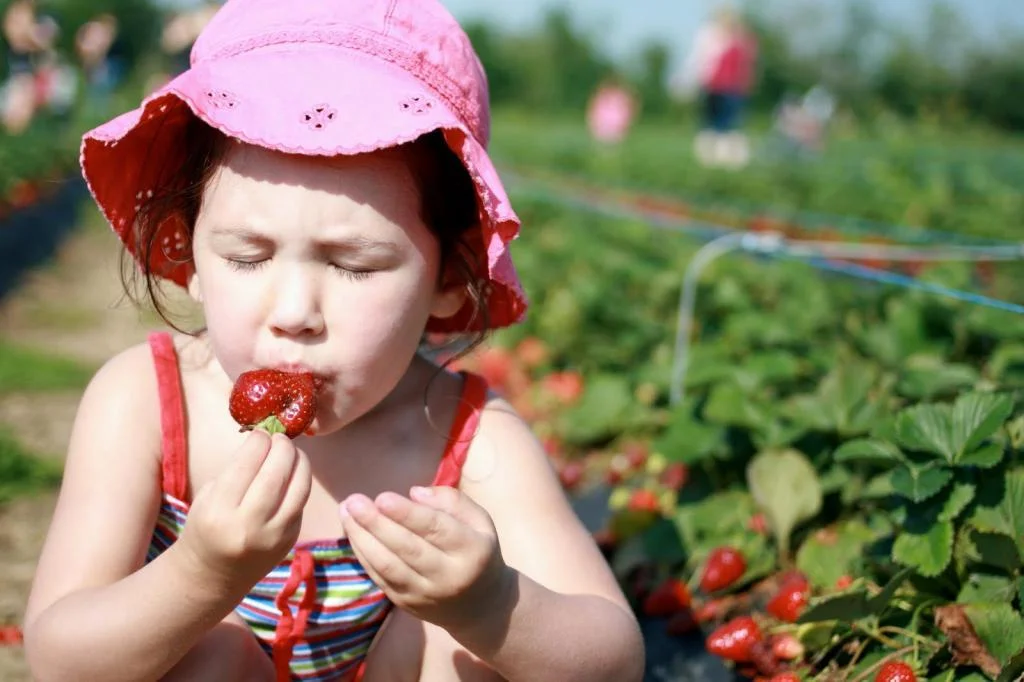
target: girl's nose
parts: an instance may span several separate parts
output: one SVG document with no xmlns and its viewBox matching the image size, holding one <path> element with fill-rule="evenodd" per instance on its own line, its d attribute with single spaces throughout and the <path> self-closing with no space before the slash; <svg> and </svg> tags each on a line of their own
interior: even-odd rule
<svg viewBox="0 0 1024 682">
<path fill-rule="evenodd" d="M 270 293 L 271 305 L 268 323 L 276 333 L 292 336 L 313 336 L 321 334 L 324 330 L 324 320 L 321 307 L 319 286 L 316 277 L 303 268 L 295 267 L 282 270 L 274 280 L 273 289 Z"/>
</svg>

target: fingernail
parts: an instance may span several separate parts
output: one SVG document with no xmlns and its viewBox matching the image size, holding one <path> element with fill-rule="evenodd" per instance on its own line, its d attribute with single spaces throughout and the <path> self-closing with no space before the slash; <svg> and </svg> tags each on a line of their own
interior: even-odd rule
<svg viewBox="0 0 1024 682">
<path fill-rule="evenodd" d="M 410 495 L 415 497 L 422 498 L 426 498 L 432 496 L 434 492 L 432 488 L 419 486 L 413 486 L 410 491 Z"/>
</svg>

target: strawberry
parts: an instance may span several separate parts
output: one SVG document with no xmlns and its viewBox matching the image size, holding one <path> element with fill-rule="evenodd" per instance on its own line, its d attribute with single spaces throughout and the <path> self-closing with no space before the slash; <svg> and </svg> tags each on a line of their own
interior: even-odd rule
<svg viewBox="0 0 1024 682">
<path fill-rule="evenodd" d="M 774 656 L 779 659 L 789 661 L 802 658 L 805 651 L 803 644 L 792 634 L 782 634 L 773 638 L 771 642 L 771 649 Z"/>
<path fill-rule="evenodd" d="M 898 661 L 890 661 L 883 665 L 879 670 L 874 678 L 875 682 L 916 682 L 917 678 L 912 668 L 905 663 Z"/>
<path fill-rule="evenodd" d="M 584 389 L 583 378 L 579 373 L 572 371 L 564 371 L 546 375 L 542 381 L 543 389 L 566 405 L 576 402 L 582 394 Z"/>
<path fill-rule="evenodd" d="M 793 582 L 783 585 L 771 599 L 766 603 L 766 611 L 780 620 L 792 623 L 797 620 L 807 604 L 808 589 L 806 583 Z"/>
<path fill-rule="evenodd" d="M 644 601 L 643 606 L 643 613 L 650 617 L 664 617 L 686 609 L 691 605 L 691 596 L 686 584 L 675 578 L 669 578 L 650 592 Z"/>
<path fill-rule="evenodd" d="M 20 628 L 15 625 L 9 625 L 5 626 L 0 626 L 0 645 L 19 645 L 23 643 L 23 634 Z"/>
<path fill-rule="evenodd" d="M 559 470 L 559 478 L 563 488 L 567 491 L 573 491 L 578 487 L 583 478 L 584 472 L 584 465 L 578 461 L 568 461 Z"/>
<path fill-rule="evenodd" d="M 656 513 L 660 511 L 660 504 L 658 498 L 652 491 L 644 489 L 637 489 L 632 494 L 628 501 L 627 506 L 628 509 L 635 512 L 654 512 Z"/>
<path fill-rule="evenodd" d="M 724 589 L 736 582 L 746 572 L 746 565 L 743 555 L 736 549 L 729 547 L 718 547 L 711 552 L 706 562 L 700 580 L 700 587 L 702 591 L 709 593 Z"/>
<path fill-rule="evenodd" d="M 844 590 L 850 587 L 853 583 L 853 577 L 844 574 L 837 579 L 835 585 L 835 590 Z"/>
<path fill-rule="evenodd" d="M 801 678 L 795 673 L 791 672 L 784 672 L 786 673 L 781 673 L 774 676 L 769 679 L 768 682 L 801 682 Z"/>
<path fill-rule="evenodd" d="M 748 529 L 760 535 L 767 535 L 769 531 L 766 519 L 763 513 L 755 513 L 749 518 L 747 525 Z"/>
<path fill-rule="evenodd" d="M 724 659 L 736 662 L 750 662 L 754 645 L 763 640 L 763 636 L 756 622 L 749 616 L 740 616 L 729 621 L 714 630 L 708 637 L 705 644 L 707 651 Z"/>
<path fill-rule="evenodd" d="M 725 610 L 722 600 L 712 600 L 699 604 L 694 611 L 695 620 L 699 623 L 705 623 L 716 619 L 723 615 Z"/>
<path fill-rule="evenodd" d="M 683 488 L 688 479 L 688 470 L 685 464 L 676 462 L 668 465 L 659 478 L 660 482 L 670 489 L 677 490 Z"/>
<path fill-rule="evenodd" d="M 291 439 L 307 431 L 316 414 L 316 396 L 317 382 L 311 373 L 293 373 L 270 369 L 257 369 L 242 374 L 235 383 L 229 401 L 229 413 L 242 427 L 242 432 L 260 427 L 270 433 L 284 433 Z"/>
<path fill-rule="evenodd" d="M 549 354 L 548 348 L 542 340 L 532 336 L 523 339 L 517 346 L 515 352 L 524 366 L 529 369 L 533 369 L 542 365 L 548 360 Z"/>
</svg>

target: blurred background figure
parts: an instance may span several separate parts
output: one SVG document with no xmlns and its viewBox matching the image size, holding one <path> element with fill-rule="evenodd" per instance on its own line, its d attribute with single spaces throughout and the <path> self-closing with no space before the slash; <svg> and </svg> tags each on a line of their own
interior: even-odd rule
<svg viewBox="0 0 1024 682">
<path fill-rule="evenodd" d="M 611 77 L 600 84 L 587 105 L 587 125 L 593 139 L 604 144 L 617 144 L 625 138 L 631 127 L 637 111 L 636 98 L 619 77 Z"/>
<path fill-rule="evenodd" d="M 147 90 L 151 92 L 161 87 L 177 75 L 188 69 L 189 65 L 191 47 L 203 29 L 220 7 L 221 2 L 210 0 L 190 8 L 172 12 L 164 23 L 160 39 L 160 48 L 166 64 L 167 71 L 156 75 L 150 79 Z"/>
<path fill-rule="evenodd" d="M 776 109 L 773 124 L 774 131 L 781 144 L 783 153 L 792 156 L 803 156 L 819 154 L 824 148 L 828 124 L 835 110 L 835 100 L 829 91 L 820 85 L 815 85 L 801 98 L 788 94 Z"/>
<path fill-rule="evenodd" d="M 46 84 L 37 83 L 36 70 L 43 58 L 52 48 L 59 31 L 57 23 L 51 17 L 37 18 L 35 0 L 13 0 L 7 7 L 3 17 L 2 31 L 6 56 L 7 70 L 0 88 L 0 113 L 5 130 L 10 134 L 18 134 L 30 124 L 36 111 L 40 87 Z"/>
<path fill-rule="evenodd" d="M 125 68 L 120 37 L 120 26 L 117 17 L 109 13 L 102 13 L 81 26 L 75 35 L 75 52 L 84 75 L 87 97 L 91 100 L 98 100 L 97 104 L 105 100 L 120 82 Z"/>
<path fill-rule="evenodd" d="M 746 136 L 741 129 L 742 117 L 748 97 L 753 87 L 757 52 L 756 40 L 737 11 L 732 6 L 722 5 L 714 13 L 710 21 L 700 28 L 681 75 L 681 81 L 675 84 L 676 89 L 688 95 L 696 91 L 702 100 L 702 125 L 695 141 L 695 151 L 698 159 L 703 165 L 736 168 L 744 167 L 750 158 L 749 144 Z"/>
</svg>

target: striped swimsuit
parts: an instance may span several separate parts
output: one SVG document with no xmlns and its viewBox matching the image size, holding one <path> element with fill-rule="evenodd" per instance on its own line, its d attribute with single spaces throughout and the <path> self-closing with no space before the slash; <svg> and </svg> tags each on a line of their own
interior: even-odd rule
<svg viewBox="0 0 1024 682">
<path fill-rule="evenodd" d="M 293 680 L 337 681 L 358 678 L 369 646 L 392 606 L 357 560 L 347 538 L 300 543 L 244 598 L 235 611 L 248 625 L 274 663 L 278 682 Z M 186 420 L 177 358 L 171 337 L 165 333 L 153 333 L 149 338 L 157 376 L 160 396 L 162 440 L 162 502 L 146 560 L 153 561 L 180 536 L 188 514 L 187 490 L 188 486 Z M 449 441 L 432 484 L 456 486 L 486 395 L 486 384 L 478 375 L 464 374 L 463 396 L 451 429 Z"/>
</svg>

